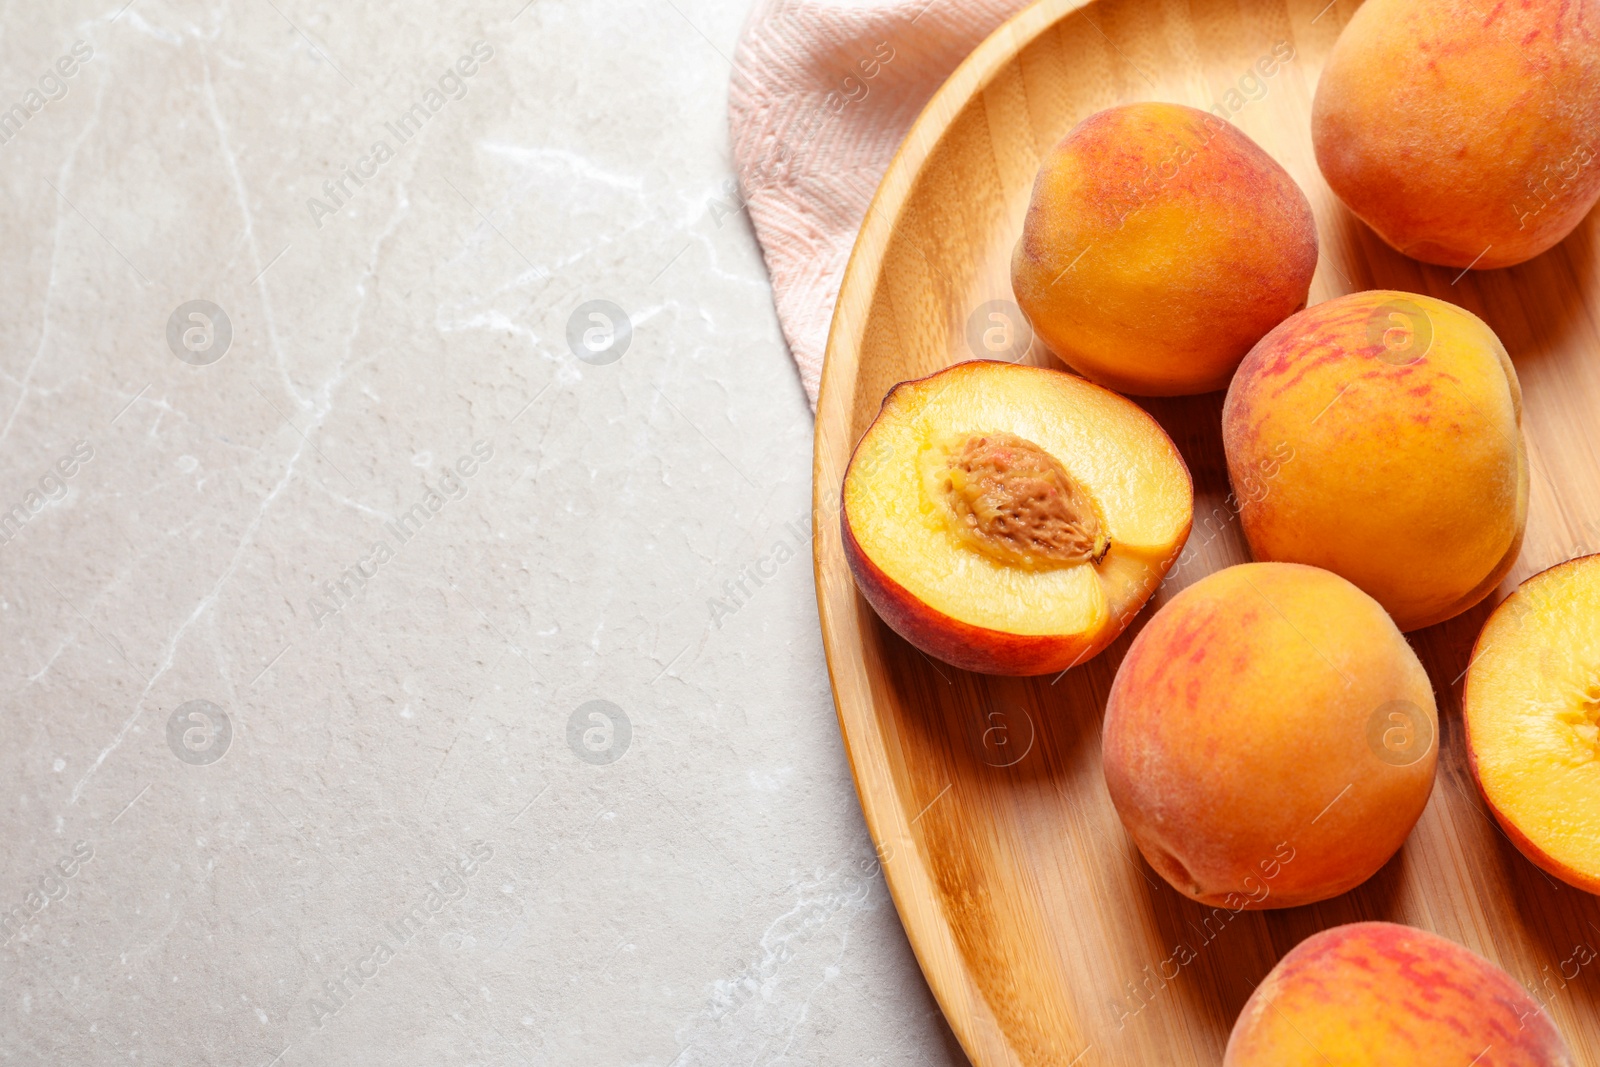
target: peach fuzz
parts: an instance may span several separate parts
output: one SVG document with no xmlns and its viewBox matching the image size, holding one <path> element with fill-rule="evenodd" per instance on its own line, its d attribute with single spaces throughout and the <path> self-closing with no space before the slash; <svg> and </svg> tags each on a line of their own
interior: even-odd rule
<svg viewBox="0 0 1600 1067">
<path fill-rule="evenodd" d="M 1084 118 L 1048 155 L 1040 169 L 1011 265 L 1016 300 L 1045 345 L 1072 368 L 1098 383 L 1132 395 L 1163 396 L 1201 393 L 1224 388 L 1240 359 L 1263 334 L 1305 303 L 1318 256 L 1315 224 L 1305 195 L 1282 167 L 1236 127 L 1210 114 L 1177 104 L 1148 102 L 1114 107 Z"/>
<path fill-rule="evenodd" d="M 1251 563 L 1214 572 L 1175 596 L 1145 625 L 1120 666 L 1108 699 L 1103 732 L 1103 766 L 1109 794 L 1129 834 L 1152 868 L 1181 893 L 1201 903 L 1238 910 L 1297 906 L 1337 896 L 1369 878 L 1399 849 L 1429 800 L 1437 761 L 1437 715 L 1429 680 L 1415 654 L 1376 601 L 1333 573 L 1295 564 Z"/>
<path fill-rule="evenodd" d="M 1521 428 L 1521 392 L 1511 360 L 1490 328 L 1470 312 L 1432 297 L 1389 291 L 1370 291 L 1338 297 L 1294 315 L 1269 333 L 1242 362 L 1223 408 L 1223 437 L 1230 476 L 1241 501 L 1241 524 L 1255 559 L 1318 565 L 1346 577 L 1378 600 L 1405 632 L 1449 619 L 1486 597 L 1510 571 L 1520 550 L 1527 512 L 1528 466 Z M 1286 445 L 1293 454 L 1263 483 L 1260 472 L 1280 457 Z M 1261 483 L 1253 493 L 1241 491 L 1250 479 Z"/>
<path fill-rule="evenodd" d="M 1015 675 L 1055 673 L 1087 660 L 1116 638 L 1156 587 L 1187 540 L 1194 495 L 1187 467 L 1158 423 L 1123 397 L 1059 370 L 975 360 L 893 388 L 860 441 L 845 474 L 840 522 L 845 553 L 860 592 L 891 628 L 928 655 L 975 672 Z"/>
<path fill-rule="evenodd" d="M 1600 893 L 1600 556 L 1591 555 L 1562 563 L 1528 579 L 1493 612 L 1479 636 L 1468 670 L 1463 706 L 1469 764 L 1482 796 L 1510 839 L 1529 860 L 1548 873 L 1588 893 Z"/>
<path fill-rule="evenodd" d="M 1320 77 L 1312 109 L 1313 141 L 1319 165 L 1331 189 L 1388 244 L 1405 255 L 1447 267 L 1489 269 L 1521 263 L 1558 243 L 1585 217 L 1600 192 L 1600 7 L 1591 0 L 1569 3 L 1483 3 L 1460 0 L 1367 0 L 1345 26 Z"/>
<path fill-rule="evenodd" d="M 1389 1065 L 1429 1064 L 1481 1067 L 1572 1067 L 1574 1057 L 1557 1029 L 1530 994 L 1503 969 L 1459 944 L 1424 930 L 1385 922 L 1359 922 L 1335 927 L 1310 936 L 1282 958 L 1252 994 L 1235 1023 L 1223 1060 L 1224 1067 L 1382 1067 Z"/>
</svg>

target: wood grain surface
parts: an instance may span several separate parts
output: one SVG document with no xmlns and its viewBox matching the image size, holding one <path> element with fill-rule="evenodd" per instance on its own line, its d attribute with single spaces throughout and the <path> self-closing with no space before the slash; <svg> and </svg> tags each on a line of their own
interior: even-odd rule
<svg viewBox="0 0 1600 1067">
<path fill-rule="evenodd" d="M 1600 1064 L 1600 960 L 1579 966 L 1600 948 L 1600 900 L 1551 880 L 1523 859 L 1487 814 L 1466 769 L 1459 699 L 1473 641 L 1490 608 L 1529 574 L 1600 546 L 1600 468 L 1593 439 L 1600 420 L 1600 351 L 1595 328 L 1594 215 L 1559 247 L 1515 269 L 1470 274 L 1422 265 L 1393 253 L 1336 201 L 1316 170 L 1308 119 L 1319 68 L 1356 4 L 1270 0 L 1042 0 L 1003 27 L 976 51 L 928 105 L 884 179 L 857 243 L 838 303 L 822 381 L 815 449 L 815 566 L 821 618 L 838 714 L 863 808 L 903 923 L 930 985 L 968 1055 L 977 1065 L 1218 1064 L 1236 1013 L 1275 961 L 1308 934 L 1335 924 L 1378 918 L 1435 930 L 1495 960 L 1538 995 L 1584 1064 Z M 1322 250 L 1310 302 L 1368 288 L 1400 288 L 1454 301 L 1486 319 L 1509 348 L 1522 381 L 1533 486 L 1523 554 L 1506 585 L 1474 611 L 1409 637 L 1434 681 L 1441 715 L 1441 766 L 1430 803 L 1403 851 L 1359 890 L 1313 907 L 1237 914 L 1200 907 L 1171 890 L 1141 860 L 1115 815 L 1100 770 L 1100 727 L 1109 684 L 1132 636 L 1157 607 L 1200 576 L 1249 557 L 1229 495 L 1219 428 L 1222 394 L 1143 403 L 1177 442 L 1196 480 L 1195 529 L 1180 563 L 1129 632 L 1095 660 L 1058 678 L 1008 679 L 971 675 L 929 660 L 889 631 L 857 594 L 841 548 L 837 504 L 847 458 L 892 385 L 967 358 L 1005 355 L 1007 315 L 1016 324 L 1007 265 L 1042 154 L 1078 120 L 1109 105 L 1150 98 L 1224 112 L 1291 172 L 1312 201 Z M 1284 41 L 1295 54 L 1265 77 L 1256 64 Z M 1053 360 L 1036 344 L 1015 357 L 1048 366 Z"/>
</svg>

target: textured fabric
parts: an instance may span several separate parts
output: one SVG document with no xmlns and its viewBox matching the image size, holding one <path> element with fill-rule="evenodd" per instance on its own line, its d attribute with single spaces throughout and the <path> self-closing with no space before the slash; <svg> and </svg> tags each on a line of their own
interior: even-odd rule
<svg viewBox="0 0 1600 1067">
<path fill-rule="evenodd" d="M 747 206 L 771 276 L 778 315 L 811 403 L 815 406 L 829 324 L 847 259 L 875 189 L 907 130 L 931 95 L 978 43 L 1030 0 L 759 0 L 736 51 L 730 94 L 730 123 L 742 203 Z"/>
</svg>

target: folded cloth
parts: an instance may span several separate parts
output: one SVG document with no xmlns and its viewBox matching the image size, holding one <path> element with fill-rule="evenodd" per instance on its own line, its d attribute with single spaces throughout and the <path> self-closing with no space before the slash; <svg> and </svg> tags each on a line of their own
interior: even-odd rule
<svg viewBox="0 0 1600 1067">
<path fill-rule="evenodd" d="M 877 185 L 912 123 L 937 88 L 978 43 L 1029 0 L 759 0 L 736 49 L 730 94 L 730 122 L 740 201 L 747 207 L 769 270 L 779 319 L 811 402 L 815 407 L 829 325 L 848 257 Z"/>
</svg>

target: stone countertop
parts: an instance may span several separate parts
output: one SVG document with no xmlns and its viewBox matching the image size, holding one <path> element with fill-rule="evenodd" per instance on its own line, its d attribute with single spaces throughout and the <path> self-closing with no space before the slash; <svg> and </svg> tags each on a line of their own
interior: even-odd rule
<svg viewBox="0 0 1600 1067">
<path fill-rule="evenodd" d="M 963 1063 L 920 975 L 874 862 L 831 706 L 808 559 L 811 417 L 778 330 L 760 253 L 732 192 L 725 110 L 729 61 L 749 0 L 412 0 L 348 6 L 289 0 L 7 1 L 0 17 L 0 279 L 0 991 L 0 1064 L 635 1064 L 640 1066 Z"/>
</svg>

